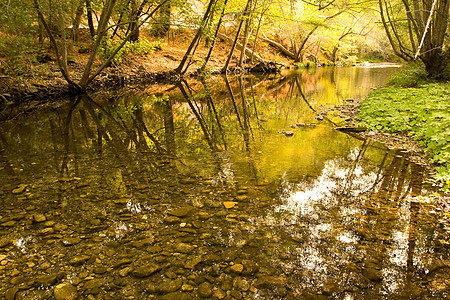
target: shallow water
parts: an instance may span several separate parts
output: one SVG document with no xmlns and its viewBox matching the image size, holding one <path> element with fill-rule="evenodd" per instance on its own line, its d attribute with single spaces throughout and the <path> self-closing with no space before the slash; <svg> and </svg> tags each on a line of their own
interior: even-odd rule
<svg viewBox="0 0 450 300">
<path fill-rule="evenodd" d="M 322 69 L 284 76 L 212 78 L 206 82 L 184 82 L 174 86 L 153 86 L 68 99 L 67 105 L 19 115 L 1 123 L 0 208 L 0 293 L 23 299 L 48 299 L 63 293 L 94 299 L 188 299 L 192 298 L 245 299 L 388 299 L 399 298 L 438 299 L 448 297 L 450 280 L 448 238 L 427 202 L 428 188 L 423 167 L 410 162 L 405 151 L 388 149 L 370 140 L 360 140 L 334 130 L 346 117 L 331 111 L 319 122 L 316 117 L 320 106 L 338 105 L 362 98 L 373 88 L 381 87 L 394 68 L 351 67 Z"/>
</svg>

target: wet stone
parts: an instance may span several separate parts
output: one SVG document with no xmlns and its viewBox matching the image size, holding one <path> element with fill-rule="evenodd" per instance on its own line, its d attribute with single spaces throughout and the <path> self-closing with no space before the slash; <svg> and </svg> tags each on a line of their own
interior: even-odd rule
<svg viewBox="0 0 450 300">
<path fill-rule="evenodd" d="M 175 249 L 177 252 L 184 253 L 191 253 L 195 248 L 195 246 L 184 243 L 178 243 L 175 245 Z"/>
<path fill-rule="evenodd" d="M 367 268 L 363 270 L 363 275 L 368 279 L 371 281 L 375 282 L 379 282 L 383 279 L 382 274 L 382 273 L 380 270 L 370 267 Z"/>
<path fill-rule="evenodd" d="M 217 298 L 218 299 L 224 299 L 227 295 L 228 294 L 224 291 L 220 289 L 217 289 L 213 291 L 213 297 Z"/>
<path fill-rule="evenodd" d="M 197 257 L 191 260 L 189 260 L 185 263 L 184 268 L 188 269 L 192 269 L 195 268 L 196 265 L 202 262 L 202 259 L 199 257 Z"/>
<path fill-rule="evenodd" d="M 193 208 L 194 207 L 185 206 L 187 207 L 182 207 L 169 211 L 168 214 L 169 215 L 181 218 L 181 217 L 185 217 L 189 215 L 192 212 Z"/>
<path fill-rule="evenodd" d="M 242 273 L 242 272 L 244 268 L 245 267 L 241 264 L 235 264 L 230 267 L 231 271 L 238 274 Z"/>
<path fill-rule="evenodd" d="M 161 266 L 151 263 L 149 263 L 133 269 L 132 271 L 132 275 L 135 277 L 142 278 L 150 276 L 155 273 L 161 270 L 162 269 Z"/>
<path fill-rule="evenodd" d="M 219 262 L 221 259 L 218 255 L 214 254 L 210 253 L 212 254 L 208 254 L 203 257 L 203 263 L 208 264 L 206 265 L 211 265 L 211 264 Z"/>
<path fill-rule="evenodd" d="M 5 296 L 6 300 L 12 300 L 16 299 L 16 295 L 19 290 L 19 288 L 18 287 L 14 287 L 9 289 L 5 292 Z"/>
<path fill-rule="evenodd" d="M 74 300 L 78 298 L 78 294 L 77 289 L 76 287 L 68 283 L 62 283 L 54 287 L 54 296 L 56 300 Z"/>
<path fill-rule="evenodd" d="M 326 280 L 322 287 L 323 294 L 327 295 L 331 295 L 334 293 L 338 292 L 339 288 L 339 281 L 333 278 L 330 278 Z"/>
<path fill-rule="evenodd" d="M 200 297 L 206 298 L 210 297 L 213 293 L 212 286 L 209 282 L 202 282 L 198 287 L 198 293 Z"/>
<path fill-rule="evenodd" d="M 67 229 L 68 227 L 67 225 L 56 223 L 53 227 L 55 231 L 63 231 Z"/>
<path fill-rule="evenodd" d="M 114 264 L 113 263 L 113 268 L 118 268 L 124 265 L 131 264 L 132 262 L 132 260 L 127 258 L 123 258 L 125 259 L 122 259 L 118 261 Z"/>
<path fill-rule="evenodd" d="M 233 288 L 239 291 L 245 292 L 249 290 L 250 286 L 249 282 L 245 279 L 241 277 L 238 276 L 233 279 Z"/>
<path fill-rule="evenodd" d="M 194 287 L 192 285 L 188 284 L 183 284 L 181 288 L 182 291 L 186 292 L 190 292 L 194 290 Z"/>
<path fill-rule="evenodd" d="M 54 284 L 59 280 L 61 280 L 64 276 L 64 274 L 62 273 L 57 273 L 55 274 L 51 274 L 39 276 L 35 278 L 35 285 L 39 286 L 43 286 L 45 287 L 50 286 Z"/>
<path fill-rule="evenodd" d="M 72 265 L 80 265 L 84 263 L 90 259 L 90 256 L 86 255 L 78 255 L 80 256 L 76 256 L 71 259 L 70 258 L 69 264 Z"/>
<path fill-rule="evenodd" d="M 0 248 L 2 248 L 8 246 L 12 242 L 10 238 L 8 237 L 2 237 L 4 238 L 0 238 Z"/>
<path fill-rule="evenodd" d="M 223 251 L 221 256 L 224 261 L 229 262 L 237 258 L 237 252 L 235 250 L 231 249 L 227 249 Z"/>
<path fill-rule="evenodd" d="M 40 214 L 34 214 L 33 217 L 33 222 L 38 223 L 44 222 L 48 219 L 44 216 L 46 215 Z"/>
<path fill-rule="evenodd" d="M 237 195 L 235 199 L 239 202 L 245 202 L 249 200 L 249 197 L 246 195 Z"/>
<path fill-rule="evenodd" d="M 232 201 L 226 201 L 222 203 L 226 209 L 230 209 L 236 206 L 237 203 Z"/>
<path fill-rule="evenodd" d="M 263 276 L 259 278 L 258 278 L 254 284 L 256 288 L 261 289 L 272 289 L 284 287 L 287 283 L 287 280 L 284 278 L 273 276 Z"/>
<path fill-rule="evenodd" d="M 62 240 L 61 241 L 64 246 L 70 246 L 75 245 L 81 242 L 81 238 L 77 237 L 68 237 L 70 238 L 65 238 Z"/>
<path fill-rule="evenodd" d="M 159 297 L 158 299 L 165 300 L 189 300 L 193 299 L 189 294 L 179 291 L 171 293 Z"/>
<path fill-rule="evenodd" d="M 157 290 L 160 293 L 167 294 L 165 293 L 170 293 L 174 292 L 178 290 L 182 287 L 183 282 L 181 278 L 173 280 L 165 280 L 158 285 Z"/>
<path fill-rule="evenodd" d="M 19 194 L 23 193 L 28 186 L 28 184 L 20 184 L 16 189 L 12 190 L 12 193 L 15 194 Z"/>
<path fill-rule="evenodd" d="M 86 282 L 84 286 L 84 287 L 87 292 L 88 293 L 93 294 L 97 294 L 100 292 L 100 288 L 104 285 L 105 285 L 105 279 L 101 278 L 95 278 L 97 279 L 92 279 Z"/>
<path fill-rule="evenodd" d="M 169 216 L 167 217 L 163 220 L 167 223 L 172 224 L 181 222 L 181 219 L 179 217 L 173 216 Z"/>
<path fill-rule="evenodd" d="M 103 274 L 107 272 L 107 268 L 103 266 L 96 266 L 95 268 L 94 266 L 93 272 L 97 274 Z"/>
<path fill-rule="evenodd" d="M 259 265 L 255 262 L 251 260 L 242 260 L 242 263 L 244 267 L 242 274 L 247 276 L 256 274 L 259 270 Z"/>
<path fill-rule="evenodd" d="M 153 237 L 149 237 L 141 240 L 135 241 L 132 242 L 133 247 L 140 248 L 144 246 L 148 246 L 154 244 L 155 242 L 155 238 Z"/>
</svg>

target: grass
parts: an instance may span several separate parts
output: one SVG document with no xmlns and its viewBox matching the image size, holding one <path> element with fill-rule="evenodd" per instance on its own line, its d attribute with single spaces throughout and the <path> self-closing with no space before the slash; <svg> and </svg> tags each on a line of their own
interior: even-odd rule
<svg viewBox="0 0 450 300">
<path fill-rule="evenodd" d="M 450 82 L 438 83 L 426 82 L 423 71 L 410 66 L 393 76 L 390 81 L 393 86 L 375 90 L 363 101 L 358 118 L 362 125 L 374 130 L 393 133 L 400 132 L 407 133 L 427 149 L 433 156 L 433 162 L 439 164 L 437 178 L 445 183 L 447 191 L 450 187 Z"/>
</svg>

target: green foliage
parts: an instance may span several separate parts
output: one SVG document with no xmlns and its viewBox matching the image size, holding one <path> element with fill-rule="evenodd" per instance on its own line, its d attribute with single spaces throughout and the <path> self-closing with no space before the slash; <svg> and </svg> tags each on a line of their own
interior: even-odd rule
<svg viewBox="0 0 450 300">
<path fill-rule="evenodd" d="M 420 87 L 416 88 L 408 88 L 390 87 L 376 90 L 370 94 L 366 100 L 362 103 L 360 113 L 358 117 L 361 122 L 361 125 L 369 128 L 387 132 L 406 132 L 412 135 L 413 138 L 425 146 L 427 150 L 433 154 L 433 161 L 447 166 L 444 173 L 449 175 L 450 151 L 450 83 L 434 83 L 424 84 Z"/>
<path fill-rule="evenodd" d="M 440 167 L 437 168 L 437 173 L 435 176 L 436 179 L 440 182 L 442 182 L 442 187 L 443 191 L 448 192 L 450 192 L 450 164 L 446 164 L 448 165 L 445 168 L 444 166 Z"/>
<path fill-rule="evenodd" d="M 400 71 L 395 74 L 389 79 L 388 84 L 391 85 L 401 87 L 416 87 L 427 82 L 427 77 L 428 75 L 423 65 L 419 62 L 412 62 L 403 67 Z"/>
<path fill-rule="evenodd" d="M 4 73 L 8 75 L 17 76 L 21 76 L 31 71 L 30 67 L 32 62 L 35 62 L 36 56 L 33 50 L 35 45 L 33 38 L 28 35 L 19 36 L 21 37 L 10 35 L 0 35 L 0 57 L 5 57 L 4 64 L 1 68 Z"/>
<path fill-rule="evenodd" d="M 144 38 L 140 38 L 137 42 L 127 42 L 119 51 L 114 58 L 113 63 L 118 64 L 122 62 L 124 56 L 128 54 L 142 55 L 149 54 L 162 49 L 166 44 L 158 40 L 158 41 L 151 42 Z M 107 59 L 116 49 L 120 45 L 121 41 L 115 41 L 109 38 L 104 41 L 103 45 L 99 49 L 99 56 L 104 59 Z"/>
</svg>

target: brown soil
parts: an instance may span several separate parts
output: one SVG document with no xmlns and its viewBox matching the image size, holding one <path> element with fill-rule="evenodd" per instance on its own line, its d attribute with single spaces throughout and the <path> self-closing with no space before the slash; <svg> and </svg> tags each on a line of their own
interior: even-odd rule
<svg viewBox="0 0 450 300">
<path fill-rule="evenodd" d="M 171 81 L 173 75 L 172 71 L 178 66 L 189 45 L 192 33 L 188 34 L 184 33 L 167 40 L 161 50 L 143 56 L 126 54 L 120 64 L 114 64 L 103 71 L 90 86 L 90 90 L 96 90 L 116 88 L 143 83 L 154 83 Z M 4 76 L 0 67 L 0 107 L 7 104 L 29 100 L 43 100 L 47 98 L 68 95 L 68 86 L 57 66 L 54 53 L 48 49 L 49 62 L 37 63 L 27 66 L 28 72 L 17 77 Z M 89 49 L 89 39 L 85 37 L 71 53 L 69 67 L 71 77 L 76 80 L 82 76 L 83 68 L 87 61 L 90 54 L 89 51 L 80 54 L 80 49 Z M 213 54 L 208 63 L 209 70 L 213 73 L 218 73 L 224 65 L 230 48 L 229 42 L 219 39 L 215 46 Z M 192 75 L 201 65 L 209 49 L 207 45 L 201 42 L 194 56 L 186 76 Z M 269 45 L 264 49 L 259 49 L 258 53 L 262 54 L 262 58 L 268 61 L 275 61 L 285 66 L 290 62 Z M 240 52 L 235 50 L 230 66 L 235 65 L 238 60 Z M 152 37 L 146 36 L 148 40 L 152 41 Z M 2 65 L 2 57 L 0 57 L 0 66 Z"/>
</svg>

